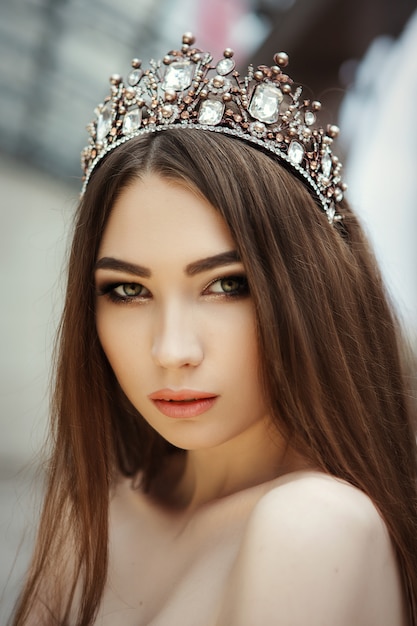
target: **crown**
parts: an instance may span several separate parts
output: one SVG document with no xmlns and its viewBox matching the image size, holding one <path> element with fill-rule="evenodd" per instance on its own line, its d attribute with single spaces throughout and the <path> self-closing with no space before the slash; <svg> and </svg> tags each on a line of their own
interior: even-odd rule
<svg viewBox="0 0 417 626">
<path fill-rule="evenodd" d="M 89 143 L 82 153 L 82 166 L 84 173 L 83 193 L 95 167 L 106 154 L 127 141 L 140 135 L 175 128 L 190 128 L 220 133 L 239 138 L 273 154 L 299 176 L 314 195 L 318 204 L 325 212 L 330 223 L 341 219 L 341 215 L 337 213 L 336 206 L 343 198 L 346 186 L 340 177 L 342 166 L 338 158 L 332 152 L 332 144 L 339 131 L 336 125 L 328 125 L 325 130 L 317 124 L 317 116 L 322 103 L 302 98 L 302 87 L 294 85 L 293 81 L 283 70 L 288 64 L 288 55 L 282 52 L 274 54 L 272 66 L 260 65 L 255 69 L 251 64 L 245 77 L 236 72 L 233 49 L 227 48 L 218 62 L 213 65 L 213 57 L 194 46 L 195 39 L 189 32 L 182 36 L 182 49 L 171 51 L 158 61 L 151 60 L 147 69 L 143 69 L 140 59 L 132 59 L 132 68 L 125 82 L 119 74 L 110 76 L 110 95 L 95 109 L 96 119 L 87 128 L 90 136 Z"/>
</svg>

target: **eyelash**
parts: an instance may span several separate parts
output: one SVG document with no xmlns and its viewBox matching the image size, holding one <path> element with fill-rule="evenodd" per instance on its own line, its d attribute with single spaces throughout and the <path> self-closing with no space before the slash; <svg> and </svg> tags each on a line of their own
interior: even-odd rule
<svg viewBox="0 0 417 626">
<path fill-rule="evenodd" d="M 249 290 L 247 279 L 245 275 L 241 274 L 233 274 L 228 276 L 224 276 L 213 280 L 203 289 L 203 294 L 211 287 L 217 283 L 228 282 L 228 281 L 232 282 L 234 281 L 238 283 L 237 288 L 229 292 L 226 291 L 209 294 L 207 295 L 217 295 L 223 297 L 234 298 L 248 296 Z"/>
<path fill-rule="evenodd" d="M 220 277 L 213 280 L 202 290 L 202 295 L 231 299 L 242 298 L 249 294 L 249 289 L 246 276 L 241 274 L 232 275 Z M 142 295 L 140 294 L 128 296 L 130 295 L 121 296 L 115 290 L 120 287 L 142 287 L 145 292 L 151 293 L 140 283 L 129 282 L 107 283 L 97 290 L 97 296 L 105 296 L 114 303 L 127 304 L 148 300 L 150 295 Z M 238 284 L 236 288 L 230 292 L 222 291 L 211 293 L 205 293 L 217 283 L 221 283 L 224 281 L 236 281 Z"/>
</svg>

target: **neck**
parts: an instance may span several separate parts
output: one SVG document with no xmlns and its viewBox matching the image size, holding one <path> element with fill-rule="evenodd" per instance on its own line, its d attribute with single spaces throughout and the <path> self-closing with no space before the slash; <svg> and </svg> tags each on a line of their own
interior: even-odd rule
<svg viewBox="0 0 417 626">
<path fill-rule="evenodd" d="M 194 510 L 210 502 L 270 481 L 284 474 L 306 468 L 306 462 L 296 453 L 274 432 L 273 428 L 265 428 L 265 424 L 259 423 L 235 440 L 227 442 L 215 448 L 187 451 L 183 470 L 169 497 L 170 503 L 176 507 Z"/>
</svg>

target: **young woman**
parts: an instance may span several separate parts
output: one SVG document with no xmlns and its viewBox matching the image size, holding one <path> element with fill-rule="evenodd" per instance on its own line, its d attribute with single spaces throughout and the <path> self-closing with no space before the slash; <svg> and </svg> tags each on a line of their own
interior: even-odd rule
<svg viewBox="0 0 417 626">
<path fill-rule="evenodd" d="M 357 221 L 344 199 L 338 160 L 331 151 L 334 126 L 325 131 L 315 124 L 319 103 L 304 101 L 283 70 L 287 56 L 276 54 L 274 66 L 250 69 L 246 80 L 236 75 L 230 49 L 214 69 L 211 58 L 193 47 L 193 39 L 187 34 L 181 47 L 144 72 L 136 59 L 126 84 L 112 76 L 110 97 L 100 108 L 84 158 L 86 181 L 75 228 L 56 374 L 49 481 L 34 558 L 14 618 L 14 625 L 233 626 L 417 626 L 417 536 L 416 449 L 395 324 L 375 263 Z"/>
</svg>

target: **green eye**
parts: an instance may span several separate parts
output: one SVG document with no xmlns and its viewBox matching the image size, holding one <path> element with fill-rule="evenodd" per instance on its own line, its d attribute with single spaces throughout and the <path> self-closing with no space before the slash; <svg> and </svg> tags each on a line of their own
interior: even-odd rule
<svg viewBox="0 0 417 626">
<path fill-rule="evenodd" d="M 130 297 L 134 297 L 140 295 L 143 289 L 143 286 L 139 284 L 135 283 L 126 283 L 122 285 L 117 289 L 121 289 L 122 293 L 121 295 L 127 296 Z"/>
<path fill-rule="evenodd" d="M 238 291 L 241 287 L 241 280 L 238 280 L 240 279 L 233 277 L 229 277 L 231 278 L 226 278 L 221 280 L 220 283 L 221 287 L 224 292 L 229 293 Z"/>
<path fill-rule="evenodd" d="M 109 295 L 115 302 L 122 301 L 128 302 L 133 301 L 139 300 L 148 299 L 150 295 L 149 291 L 142 285 L 138 283 L 122 283 L 111 287 L 108 291 Z"/>
<path fill-rule="evenodd" d="M 229 277 L 220 278 L 214 281 L 208 286 L 207 291 L 209 293 L 217 295 L 233 296 L 246 295 L 248 292 L 248 287 L 247 280 L 245 276 L 227 276 Z"/>
</svg>

